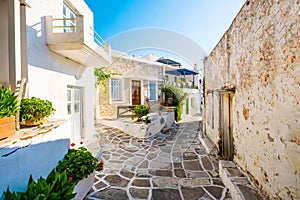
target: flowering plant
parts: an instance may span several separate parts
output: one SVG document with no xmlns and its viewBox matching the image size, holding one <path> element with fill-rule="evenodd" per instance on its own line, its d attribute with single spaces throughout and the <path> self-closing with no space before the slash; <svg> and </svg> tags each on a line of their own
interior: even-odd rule
<svg viewBox="0 0 300 200">
<path fill-rule="evenodd" d="M 57 171 L 60 172 L 66 171 L 69 180 L 72 180 L 76 182 L 84 178 L 88 177 L 94 170 L 99 171 L 103 169 L 103 162 L 101 159 L 100 161 L 89 152 L 86 148 L 82 147 L 81 147 L 77 149 L 69 149 L 63 160 L 59 161 L 57 168 Z M 71 146 L 74 146 L 72 142 Z"/>
</svg>

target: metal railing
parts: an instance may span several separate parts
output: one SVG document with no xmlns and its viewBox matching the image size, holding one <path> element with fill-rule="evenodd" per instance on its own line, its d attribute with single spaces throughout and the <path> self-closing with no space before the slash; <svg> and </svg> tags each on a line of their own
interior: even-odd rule
<svg viewBox="0 0 300 200">
<path fill-rule="evenodd" d="M 89 29 L 90 27 L 90 34 L 93 38 L 96 44 L 100 46 L 104 46 L 106 43 L 102 37 L 90 26 Z"/>
<path fill-rule="evenodd" d="M 52 19 L 52 30 L 57 30 L 54 32 L 76 32 L 76 28 L 77 26 L 76 22 L 76 18 L 54 18 L 56 19 Z M 101 36 L 90 26 L 89 27 L 89 34 L 93 39 L 93 40 L 97 45 L 102 47 L 107 44 Z M 68 25 L 63 25 L 66 24 Z"/>
<path fill-rule="evenodd" d="M 52 26 L 53 30 L 61 30 L 58 32 L 76 32 L 76 18 L 56 18 L 52 20 L 52 24 L 55 24 L 58 20 L 58 24 L 63 24 L 61 25 L 54 25 Z M 73 25 L 63 25 L 64 23 L 69 24 L 75 24 Z"/>
</svg>

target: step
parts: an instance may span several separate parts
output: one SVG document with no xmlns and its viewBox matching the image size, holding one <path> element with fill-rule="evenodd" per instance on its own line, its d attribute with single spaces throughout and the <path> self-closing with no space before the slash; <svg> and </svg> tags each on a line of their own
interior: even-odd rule
<svg viewBox="0 0 300 200">
<path fill-rule="evenodd" d="M 244 174 L 241 170 L 239 170 L 234 162 L 230 161 L 220 160 L 219 163 L 219 174 L 224 184 L 229 190 L 232 196 L 232 200 L 267 200 L 262 195 L 258 189 L 254 186 Z"/>
</svg>

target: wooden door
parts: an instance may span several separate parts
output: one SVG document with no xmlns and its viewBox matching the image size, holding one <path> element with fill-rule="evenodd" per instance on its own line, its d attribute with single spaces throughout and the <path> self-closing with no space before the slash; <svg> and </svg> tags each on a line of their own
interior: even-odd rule
<svg viewBox="0 0 300 200">
<path fill-rule="evenodd" d="M 133 80 L 132 81 L 132 105 L 140 105 L 141 103 L 141 81 Z"/>
<path fill-rule="evenodd" d="M 221 122 L 221 126 L 222 134 L 221 132 L 222 148 L 222 154 L 226 160 L 233 160 L 234 154 L 233 134 L 232 129 L 233 125 L 232 121 L 233 113 L 232 107 L 233 93 L 231 93 L 227 92 L 229 93 L 224 93 L 222 96 L 222 103 Z"/>
</svg>

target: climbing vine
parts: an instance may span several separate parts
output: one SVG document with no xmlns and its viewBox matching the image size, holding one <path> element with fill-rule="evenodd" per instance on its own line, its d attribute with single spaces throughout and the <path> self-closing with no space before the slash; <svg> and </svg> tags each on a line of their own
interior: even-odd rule
<svg viewBox="0 0 300 200">
<path fill-rule="evenodd" d="M 97 80 L 95 85 L 98 86 L 100 83 L 103 86 L 105 94 L 107 91 L 106 79 L 109 79 L 111 76 L 116 75 L 121 75 L 121 74 L 113 72 L 112 73 L 108 73 L 104 72 L 103 66 L 102 68 L 95 68 L 94 70 L 94 74 L 97 78 Z"/>
<path fill-rule="evenodd" d="M 182 104 L 186 98 L 187 96 L 187 94 L 182 92 L 182 90 L 178 87 L 176 86 L 164 85 L 159 89 L 162 90 L 160 91 L 165 93 L 165 98 L 171 97 L 173 101 L 172 104 L 172 106 L 176 106 L 176 117 L 175 115 L 176 121 L 180 121 L 181 120 L 182 112 Z"/>
</svg>

